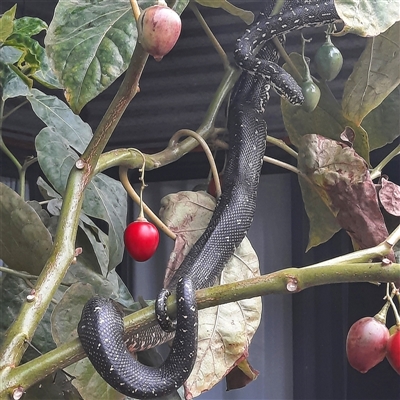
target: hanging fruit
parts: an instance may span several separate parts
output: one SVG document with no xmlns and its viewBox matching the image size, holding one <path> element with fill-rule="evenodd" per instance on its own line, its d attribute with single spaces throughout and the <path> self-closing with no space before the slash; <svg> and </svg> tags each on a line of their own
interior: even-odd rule
<svg viewBox="0 0 400 400">
<path fill-rule="evenodd" d="M 159 4 L 145 9 L 141 14 L 137 23 L 138 35 L 138 40 L 146 51 L 155 58 L 156 61 L 160 61 L 175 45 L 179 37 L 181 30 L 181 19 L 177 13 L 166 5 Z"/>
<path fill-rule="evenodd" d="M 159 241 L 159 233 L 155 225 L 143 218 L 138 218 L 137 220 L 129 224 L 125 230 L 124 235 L 124 241 L 126 249 L 133 259 L 141 262 L 146 261 L 152 257 L 158 247 Z"/>
<path fill-rule="evenodd" d="M 310 41 L 312 39 L 305 39 L 303 35 L 301 35 L 302 41 L 302 58 L 305 71 L 302 82 L 300 84 L 304 98 L 304 100 L 301 106 L 304 111 L 308 112 L 312 112 L 317 106 L 319 102 L 321 94 L 319 87 L 313 82 L 310 72 L 309 66 L 306 60 L 305 55 L 305 43 Z"/>
<path fill-rule="evenodd" d="M 316 64 L 317 71 L 321 78 L 327 81 L 331 81 L 337 77 L 342 68 L 343 64 L 343 57 L 341 53 L 337 47 L 331 42 L 331 36 L 328 32 L 325 42 L 317 51 L 314 59 Z"/>
<path fill-rule="evenodd" d="M 387 350 L 386 357 L 390 364 L 396 372 L 400 375 L 400 325 L 396 325 L 390 329 L 391 336 L 389 338 L 387 344 Z"/>
<path fill-rule="evenodd" d="M 139 171 L 141 172 L 141 177 L 139 178 L 141 182 L 140 195 L 139 202 L 140 210 L 138 218 L 127 226 L 124 232 L 124 241 L 126 249 L 133 259 L 141 262 L 146 261 L 152 257 L 158 247 L 159 241 L 159 232 L 155 225 L 150 222 L 144 217 L 143 196 L 143 192 L 146 186 L 144 179 L 145 165 L 146 160 L 143 154 L 139 151 L 135 149 L 143 158 L 143 163 L 142 167 Z"/>
</svg>

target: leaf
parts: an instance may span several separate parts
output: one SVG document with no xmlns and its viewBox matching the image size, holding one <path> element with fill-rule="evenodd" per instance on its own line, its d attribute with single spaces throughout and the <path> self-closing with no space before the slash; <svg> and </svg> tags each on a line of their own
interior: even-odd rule
<svg viewBox="0 0 400 400">
<path fill-rule="evenodd" d="M 76 282 L 66 291 L 63 297 L 54 310 L 51 318 L 53 336 L 55 341 L 58 345 L 77 337 L 76 328 L 80 319 L 82 310 L 85 303 L 95 294 L 99 294 L 105 297 L 110 297 L 108 293 L 108 285 L 103 286 L 99 286 L 86 283 Z M 66 368 L 66 371 L 75 377 L 72 383 L 84 398 L 119 399 L 125 399 L 125 396 L 117 392 L 106 383 L 95 370 L 88 359 L 84 359 Z M 106 279 L 98 275 L 99 279 L 106 283 Z M 87 274 L 88 270 L 85 268 L 82 272 Z M 119 300 L 118 296 L 114 296 L 114 299 Z M 113 292 L 115 294 L 115 286 Z"/>
<path fill-rule="evenodd" d="M 46 48 L 50 59 L 53 70 L 65 89 L 65 96 L 73 111 L 79 113 L 84 106 L 113 83 L 127 68 L 134 50 L 137 38 L 137 31 L 130 3 L 125 0 L 82 0 L 77 3 L 70 0 L 60 0 L 55 9 L 54 17 L 49 27 L 45 41 Z M 189 0 L 180 0 L 175 2 L 173 9 L 180 14 L 186 6 Z M 138 5 L 143 9 L 155 4 L 156 0 L 140 0 Z"/>
<path fill-rule="evenodd" d="M 379 106 L 366 115 L 362 122 L 362 126 L 368 133 L 369 142 L 371 150 L 382 147 L 389 143 L 392 143 L 400 134 L 400 115 L 398 111 L 400 107 L 400 86 L 398 86 L 383 101 Z"/>
<path fill-rule="evenodd" d="M 90 265 L 92 269 L 106 276 L 108 272 L 108 263 L 109 259 L 108 248 L 108 236 L 85 214 L 81 211 L 79 222 L 79 228 L 77 233 L 76 246 L 84 249 L 79 259 L 85 258 L 86 264 Z M 42 194 L 45 199 L 50 200 L 47 206 L 47 210 L 54 216 L 59 216 L 62 205 L 62 200 L 60 195 L 55 191 L 40 177 L 37 182 L 37 183 Z"/>
<path fill-rule="evenodd" d="M 372 110 L 381 104 L 384 99 L 400 84 L 400 71 L 399 67 L 400 59 L 400 21 L 385 32 L 376 37 L 369 39 L 366 47 L 358 60 L 354 66 L 353 71 L 345 85 L 342 103 L 343 113 L 346 118 L 352 121 L 359 126 L 364 117 Z"/>
<path fill-rule="evenodd" d="M 14 20 L 13 33 L 16 33 L 30 37 L 38 34 L 44 30 L 47 30 L 48 26 L 46 22 L 38 18 L 34 17 L 29 17 L 27 16 Z"/>
<path fill-rule="evenodd" d="M 299 175 L 298 177 L 306 213 L 308 217 L 310 226 L 309 229 L 309 239 L 306 251 L 310 250 L 310 249 L 328 241 L 334 234 L 338 232 L 341 228 L 332 212 L 323 200 L 316 188 L 305 179 Z"/>
<path fill-rule="evenodd" d="M 350 32 L 362 36 L 375 36 L 385 31 L 396 22 L 400 20 L 400 9 L 398 0 L 378 0 L 335 0 L 335 7 L 340 17 L 345 24 L 344 33 Z"/>
<path fill-rule="evenodd" d="M 79 113 L 85 104 L 86 104 L 104 90 L 126 70 L 135 46 L 137 35 L 134 19 L 130 3 L 124 0 L 105 1 L 99 0 L 82 0 L 78 3 L 68 0 L 60 0 L 56 6 L 54 15 L 45 39 L 46 48 L 56 75 L 65 88 L 65 95 L 67 100 L 74 112 Z"/>
<path fill-rule="evenodd" d="M 303 137 L 303 142 L 299 150 L 299 158 L 298 165 L 300 170 L 305 173 L 324 199 L 340 225 L 350 236 L 360 249 L 370 248 L 384 241 L 388 234 L 379 205 L 375 187 L 371 179 L 368 168 L 365 162 L 354 150 L 343 143 L 331 140 L 319 135 L 308 135 Z"/>
<path fill-rule="evenodd" d="M 10 66 L 0 61 L 0 83 L 2 87 L 2 100 L 4 101 L 10 98 L 21 96 L 27 96 L 30 91 L 30 85 L 27 85 L 27 82 L 21 79 L 20 75 L 13 70 Z M 2 51 L 8 48 L 4 47 L 0 49 L 0 59 L 1 61 L 2 55 Z"/>
<path fill-rule="evenodd" d="M 238 363 L 247 355 L 250 342 L 259 324 L 261 316 L 261 299 L 257 297 L 199 311 L 199 345 L 196 363 L 191 375 L 185 385 L 186 393 L 195 397 L 204 391 L 209 390 L 217 383 Z M 168 274 L 180 264 L 182 257 L 182 253 L 186 253 L 202 233 L 212 215 L 215 205 L 215 199 L 204 192 L 180 192 L 176 194 L 169 195 L 162 199 L 161 218 L 178 237 L 168 265 Z M 246 237 L 233 255 L 221 275 L 220 284 L 241 280 L 260 275 L 257 256 Z"/>
<path fill-rule="evenodd" d="M 82 120 L 79 116 L 75 115 L 67 105 L 56 97 L 45 94 L 39 90 L 33 89 L 30 96 L 26 99 L 31 103 L 34 112 L 48 127 L 55 128 L 53 129 L 67 141 L 65 142 L 79 153 L 83 153 L 92 138 L 92 131 L 89 125 Z"/>
<path fill-rule="evenodd" d="M 50 253 L 52 245 L 51 235 L 45 227 L 37 214 L 28 204 L 24 202 L 20 196 L 11 189 L 2 183 L 0 183 L 0 219 L 2 223 L 0 225 L 0 257 L 10 268 L 21 271 L 25 271 L 35 275 L 39 275 Z"/>
<path fill-rule="evenodd" d="M 0 315 L 2 316 L 0 319 L 0 331 L 2 336 L 17 316 L 23 303 L 26 302 L 26 296 L 30 293 L 31 289 L 23 279 L 14 276 L 5 272 L 0 281 Z M 49 307 L 39 325 L 32 340 L 32 344 L 40 351 L 44 353 L 55 348 L 55 344 L 51 336 L 50 329 L 50 316 L 54 307 L 54 303 L 50 303 Z M 38 356 L 37 352 L 32 352 L 34 357 Z"/>
<path fill-rule="evenodd" d="M 291 141 L 296 147 L 300 146 L 302 136 L 310 134 L 318 134 L 334 140 L 340 140 L 340 134 L 345 130 L 346 126 L 350 126 L 354 130 L 356 137 L 354 144 L 355 149 L 365 160 L 369 161 L 369 147 L 367 134 L 362 127 L 357 126 L 355 123 L 345 118 L 339 105 L 327 86 L 325 82 L 318 82 L 317 84 L 321 92 L 321 98 L 315 110 L 310 113 L 305 111 L 299 106 L 294 106 L 284 99 L 281 100 L 281 106 L 284 124 Z M 290 58 L 298 69 L 304 68 L 302 59 L 300 54 L 295 53 L 291 53 Z M 284 63 L 284 69 L 291 73 L 290 67 Z"/>
<path fill-rule="evenodd" d="M 396 216 L 400 216 L 400 186 L 395 184 L 396 183 L 391 182 L 384 178 L 381 178 L 381 187 L 378 193 L 379 199 L 382 205 L 387 212 L 392 215 Z"/>
<path fill-rule="evenodd" d="M 88 185 L 85 191 L 85 196 L 82 208 L 83 212 L 89 216 L 103 220 L 107 222 L 109 227 L 108 236 L 109 254 L 108 271 L 114 269 L 122 260 L 124 248 L 123 235 L 126 225 L 127 203 L 126 194 L 121 183 L 103 174 L 97 174 Z M 39 164 L 42 170 L 53 186 L 59 193 L 64 194 L 67 181 L 70 171 L 79 157 L 69 146 L 68 141 L 52 128 L 44 128 L 37 136 L 35 140 Z"/>
<path fill-rule="evenodd" d="M 193 244 L 207 227 L 210 216 L 215 207 L 215 198 L 202 192 L 183 191 L 165 196 L 161 201 L 160 217 L 167 226 L 177 235 L 167 268 L 163 287 L 167 287 L 171 278 L 189 251 Z M 189 214 L 192 217 L 188 218 Z"/>
<path fill-rule="evenodd" d="M 65 375 L 63 371 L 58 370 L 57 372 L 48 376 L 29 388 L 25 394 L 24 392 L 24 400 L 71 400 L 82 400 L 78 393 L 71 383 L 71 378 Z"/>
<path fill-rule="evenodd" d="M 242 19 L 246 24 L 250 25 L 254 20 L 254 14 L 250 11 L 244 10 L 240 8 L 235 6 L 226 0 L 194 0 L 198 3 L 206 7 L 215 8 L 221 8 L 230 14 L 238 17 Z"/>
<path fill-rule="evenodd" d="M 6 11 L 5 11 L 0 19 L 0 44 L 3 42 L 12 34 L 13 30 L 13 19 L 14 21 L 17 5 L 15 5 L 10 9 Z"/>
<path fill-rule="evenodd" d="M 242 388 L 256 379 L 259 374 L 259 372 L 253 369 L 246 359 L 243 360 L 229 372 L 226 378 L 227 387 L 227 391 L 231 390 L 236 389 Z"/>
</svg>

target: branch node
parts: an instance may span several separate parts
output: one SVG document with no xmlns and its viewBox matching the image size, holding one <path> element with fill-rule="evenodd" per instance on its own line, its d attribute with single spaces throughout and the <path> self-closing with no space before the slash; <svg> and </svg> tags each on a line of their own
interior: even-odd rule
<svg viewBox="0 0 400 400">
<path fill-rule="evenodd" d="M 13 400 L 17 400 L 21 399 L 22 395 L 24 394 L 24 390 L 22 386 L 18 386 L 13 392 Z"/>
<path fill-rule="evenodd" d="M 289 278 L 286 284 L 286 287 L 288 291 L 292 293 L 298 291 L 298 280 L 295 278 Z"/>
<path fill-rule="evenodd" d="M 32 289 L 30 293 L 30 294 L 27 295 L 26 299 L 28 302 L 32 302 L 34 301 L 36 297 L 36 293 L 35 289 Z"/>
<path fill-rule="evenodd" d="M 84 160 L 80 158 L 76 161 L 75 166 L 78 170 L 82 170 L 85 166 L 86 164 Z"/>
</svg>

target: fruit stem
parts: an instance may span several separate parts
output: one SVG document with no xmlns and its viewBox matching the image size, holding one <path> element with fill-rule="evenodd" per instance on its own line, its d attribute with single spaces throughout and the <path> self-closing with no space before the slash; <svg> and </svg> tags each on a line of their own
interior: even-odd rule
<svg viewBox="0 0 400 400">
<path fill-rule="evenodd" d="M 400 326 L 400 316 L 396 306 L 394 302 L 393 303 L 393 298 L 398 292 L 398 290 L 394 284 L 392 282 L 393 288 L 393 289 L 391 293 L 389 293 L 389 282 L 387 285 L 387 290 L 386 297 L 387 303 L 391 306 L 395 317 L 396 325 L 396 326 Z"/>
<path fill-rule="evenodd" d="M 301 33 L 302 50 L 301 53 L 302 58 L 305 70 L 305 75 L 302 79 L 303 82 L 312 82 L 312 80 L 309 67 L 307 62 L 305 58 L 305 44 L 311 42 L 312 39 L 305 39 L 303 35 L 303 33 Z"/>
<path fill-rule="evenodd" d="M 139 18 L 141 11 L 139 6 L 137 2 L 137 0 L 130 0 L 131 5 L 134 17 L 136 21 L 137 22 Z"/>
<path fill-rule="evenodd" d="M 297 82 L 302 82 L 303 78 L 301 74 L 287 53 L 285 49 L 276 36 L 272 40 L 278 51 L 280 55 L 290 67 L 292 75 Z"/>
<path fill-rule="evenodd" d="M 140 205 L 141 200 L 139 196 L 131 185 L 128 178 L 127 172 L 129 168 L 125 166 L 120 166 L 119 171 L 119 177 L 121 182 L 125 189 L 128 194 L 136 204 Z M 173 240 L 175 240 L 176 236 L 174 232 L 172 232 L 142 200 L 142 204 L 144 212 L 155 225 L 163 232 L 169 237 Z"/>
<path fill-rule="evenodd" d="M 381 323 L 385 325 L 386 323 L 387 312 L 390 306 L 390 303 L 387 299 L 384 305 L 380 311 L 374 316 L 374 319 Z"/>
<path fill-rule="evenodd" d="M 181 129 L 174 134 L 171 138 L 169 142 L 168 147 L 173 147 L 178 145 L 179 139 L 183 136 L 189 136 L 195 138 L 203 149 L 207 157 L 211 169 L 215 184 L 216 190 L 216 198 L 218 199 L 221 195 L 221 186 L 218 172 L 213 155 L 208 145 L 204 139 L 196 132 L 188 129 Z"/>
<path fill-rule="evenodd" d="M 225 52 L 213 33 L 194 2 L 190 2 L 189 5 L 190 8 L 196 17 L 211 43 L 217 52 L 222 61 L 224 69 L 226 70 L 230 64 L 229 60 Z"/>
</svg>

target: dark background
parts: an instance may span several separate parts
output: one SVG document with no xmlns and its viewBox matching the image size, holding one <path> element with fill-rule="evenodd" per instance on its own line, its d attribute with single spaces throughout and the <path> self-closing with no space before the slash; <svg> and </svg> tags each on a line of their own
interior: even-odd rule
<svg viewBox="0 0 400 400">
<path fill-rule="evenodd" d="M 384 288 L 368 284 L 343 284 L 309 289 L 293 296 L 293 331 L 294 399 L 398 399 L 400 392 L 400 379 L 385 360 L 366 374 L 360 374 L 350 367 L 343 352 L 347 332 L 352 323 L 361 317 L 374 315 L 383 305 Z M 163 148 L 176 130 L 183 128 L 196 129 L 201 123 L 205 111 L 223 73 L 220 61 L 191 12 L 186 10 L 182 15 L 183 29 L 181 37 L 173 51 L 160 63 L 149 60 L 140 83 L 141 91 L 129 107 L 110 142 L 108 149 L 119 147 L 136 147 L 146 152 L 155 152 Z M 304 254 L 308 236 L 308 224 L 295 176 L 292 185 L 292 244 L 293 266 L 301 266 L 327 259 L 351 251 L 350 241 L 345 233 L 339 233 L 329 242 Z M 34 138 L 43 126 L 26 105 L 12 117 L 6 120 L 3 129 L 5 142 L 20 160 L 35 153 Z M 177 162 L 159 170 L 149 172 L 146 177 L 147 181 L 181 180 L 207 177 L 208 165 L 202 152 L 192 152 Z M 244 23 L 219 10 L 200 8 L 227 53 L 231 55 L 234 42 L 245 27 Z M 335 39 L 345 59 L 344 67 L 338 78 L 330 85 L 334 94 L 339 98 L 345 81 L 350 73 L 354 62 L 363 49 L 366 40 L 356 37 Z M 56 2 L 52 0 L 42 1 L 2 1 L 0 11 L 4 12 L 14 4 L 18 3 L 18 17 L 25 15 L 36 16 L 50 22 Z M 116 90 L 117 82 L 84 108 L 81 117 L 95 129 Z M 273 136 L 285 138 L 286 134 L 280 114 L 278 96 L 273 96 L 267 108 L 266 116 L 269 132 Z M 32 198 L 40 198 L 35 183 L 40 172 L 38 166 L 34 165 L 28 169 L 28 179 Z M 307 30 L 314 40 L 307 48 L 307 55 L 311 56 L 322 43 L 324 35 L 322 30 Z M 17 177 L 15 169 L 7 157 L 0 155 L 0 170 L 3 177 Z M 393 161 L 385 170 L 393 182 L 400 183 L 399 162 Z M 385 148 L 372 153 L 371 164 L 375 165 L 393 148 L 393 144 Z M 232 2 L 236 5 L 255 10 L 259 7 L 260 1 L 237 0 Z M 298 35 L 294 34 L 287 39 L 287 51 L 300 50 Z M 287 162 L 285 153 L 275 148 L 269 148 L 268 153 Z M 278 169 L 268 166 L 262 173 L 276 173 Z M 7 105 L 18 104 L 20 99 L 8 100 Z M 223 153 L 218 156 L 219 165 L 223 162 Z M 388 326 L 394 323 L 390 311 Z M 116 176 L 116 171 L 111 169 L 110 174 Z M 220 118 L 221 124 L 224 117 L 223 111 Z M 124 278 L 130 280 L 126 272 Z"/>
</svg>

